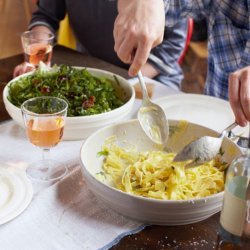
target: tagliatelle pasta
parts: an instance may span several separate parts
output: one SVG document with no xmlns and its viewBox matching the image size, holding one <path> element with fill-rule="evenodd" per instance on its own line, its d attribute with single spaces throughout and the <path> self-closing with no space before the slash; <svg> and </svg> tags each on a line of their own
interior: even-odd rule
<svg viewBox="0 0 250 250">
<path fill-rule="evenodd" d="M 220 192 L 224 190 L 224 172 L 219 170 L 220 166 L 219 162 L 214 160 L 202 165 L 192 168 L 185 168 L 186 162 L 172 162 L 175 154 L 162 151 L 138 152 L 134 146 L 119 147 L 115 142 L 115 137 L 113 137 L 108 139 L 103 147 L 101 154 L 105 156 L 103 163 L 103 171 L 102 176 L 104 176 L 110 180 L 116 188 L 128 193 L 145 197 L 168 200 L 185 200 L 204 197 Z"/>
</svg>

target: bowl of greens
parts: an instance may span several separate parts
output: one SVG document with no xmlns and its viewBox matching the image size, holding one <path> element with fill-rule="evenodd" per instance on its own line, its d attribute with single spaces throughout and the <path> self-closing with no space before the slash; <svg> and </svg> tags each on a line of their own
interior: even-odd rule
<svg viewBox="0 0 250 250">
<path fill-rule="evenodd" d="M 98 129 L 102 127 L 125 119 L 129 116 L 132 109 L 135 97 L 135 93 L 134 89 L 127 80 L 122 77 L 111 72 L 93 68 L 74 67 L 63 65 L 59 65 L 50 69 L 44 68 L 40 68 L 34 72 L 25 74 L 15 78 L 6 85 L 3 92 L 3 100 L 7 111 L 14 121 L 23 127 L 23 121 L 20 106 L 26 100 L 38 96 L 53 96 L 61 98 L 67 101 L 69 106 L 64 135 L 64 140 L 76 140 L 85 138 Z"/>
</svg>

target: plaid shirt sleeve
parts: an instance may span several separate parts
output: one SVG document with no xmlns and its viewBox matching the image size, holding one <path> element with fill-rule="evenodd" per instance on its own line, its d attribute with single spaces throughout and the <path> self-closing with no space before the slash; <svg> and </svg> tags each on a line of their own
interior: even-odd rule
<svg viewBox="0 0 250 250">
<path fill-rule="evenodd" d="M 241 0 L 237 1 L 233 0 L 167 0 L 169 7 L 166 14 L 166 24 L 172 26 L 181 16 L 189 16 L 195 18 L 195 19 L 205 15 L 208 22 L 208 49 L 209 53 L 208 60 L 208 71 L 205 89 L 205 93 L 211 95 L 228 100 L 228 78 L 230 73 L 242 68 L 250 65 L 250 0 Z"/>
<path fill-rule="evenodd" d="M 186 16 L 193 17 L 194 19 L 198 19 L 208 14 L 209 12 L 210 4 L 211 0 L 164 0 L 166 15 L 166 23 L 168 26 L 172 26 L 173 24 L 177 22 L 180 17 L 188 17 Z"/>
</svg>

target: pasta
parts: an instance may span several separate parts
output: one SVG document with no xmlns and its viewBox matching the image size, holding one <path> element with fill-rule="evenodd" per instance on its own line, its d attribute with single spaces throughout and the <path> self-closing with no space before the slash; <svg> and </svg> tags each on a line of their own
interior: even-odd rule
<svg viewBox="0 0 250 250">
<path fill-rule="evenodd" d="M 185 168 L 186 162 L 172 162 L 175 154 L 162 151 L 138 152 L 133 145 L 129 145 L 126 147 L 120 147 L 115 142 L 115 137 L 110 137 L 103 146 L 103 151 L 100 153 L 105 156 L 103 163 L 103 176 L 111 181 L 116 188 L 128 193 L 145 197 L 167 200 L 185 200 L 204 197 L 223 191 L 224 187 L 224 172 L 220 170 L 220 164 L 215 159 L 205 164 L 192 168 Z"/>
</svg>

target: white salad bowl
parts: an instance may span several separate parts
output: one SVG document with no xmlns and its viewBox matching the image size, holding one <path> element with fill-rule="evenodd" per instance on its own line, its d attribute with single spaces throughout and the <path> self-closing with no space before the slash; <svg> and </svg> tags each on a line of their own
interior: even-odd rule
<svg viewBox="0 0 250 250">
<path fill-rule="evenodd" d="M 142 222 L 146 223 L 164 225 L 179 225 L 197 222 L 205 219 L 220 211 L 222 206 L 223 192 L 218 193 L 204 198 L 198 198 L 190 200 L 177 201 L 169 200 L 161 200 L 133 195 L 119 190 L 112 186 L 111 182 L 105 179 L 101 181 L 97 174 L 104 170 L 102 169 L 103 157 L 97 155 L 102 150 L 105 140 L 111 136 L 116 136 L 118 143 L 130 142 L 128 144 L 136 145 L 140 151 L 156 149 L 158 148 L 146 137 L 137 120 L 131 120 L 123 122 L 103 128 L 97 131 L 89 137 L 82 146 L 80 154 L 83 175 L 91 191 L 112 209 L 123 215 Z M 173 152 L 177 152 L 185 145 L 195 138 L 205 135 L 215 136 L 219 133 L 202 126 L 190 123 L 187 126 L 184 130 L 176 129 L 180 121 L 169 120 L 171 135 L 169 139 L 168 145 Z M 224 153 L 221 160 L 229 164 L 235 157 L 242 153 L 236 144 L 226 137 L 223 142 L 222 149 Z"/>
<path fill-rule="evenodd" d="M 113 123 L 126 119 L 129 115 L 133 107 L 134 102 L 135 98 L 135 93 L 134 89 L 128 81 L 124 78 L 111 72 L 106 71 L 98 69 L 90 68 L 85 68 L 93 75 L 99 77 L 104 77 L 107 79 L 113 80 L 114 86 L 119 92 L 120 96 L 125 102 L 123 105 L 118 108 L 112 110 L 104 113 L 92 115 L 72 117 L 67 117 L 66 122 L 63 138 L 65 140 L 79 140 L 84 139 L 92 133 L 100 128 Z M 7 111 L 13 120 L 18 124 L 23 127 L 24 127 L 21 111 L 21 109 L 12 104 L 8 99 L 9 91 L 9 86 L 14 82 L 23 77 L 31 73 L 26 74 L 15 78 L 6 85 L 3 92 L 3 100 Z M 118 87 L 114 80 L 114 74 L 120 83 Z M 75 67 L 80 69 L 82 67 Z"/>
</svg>

